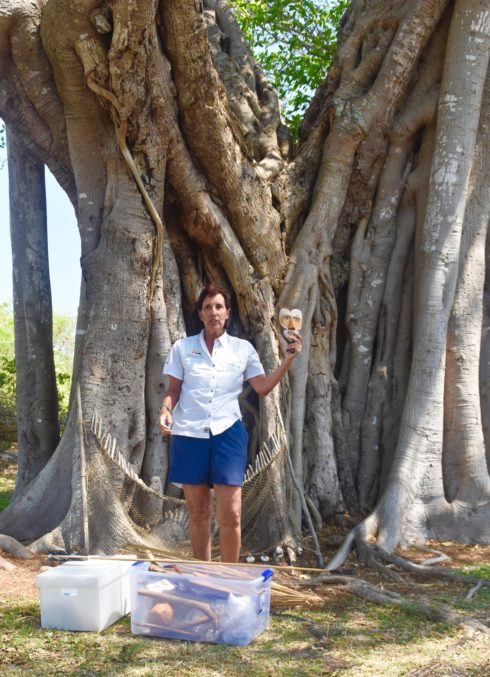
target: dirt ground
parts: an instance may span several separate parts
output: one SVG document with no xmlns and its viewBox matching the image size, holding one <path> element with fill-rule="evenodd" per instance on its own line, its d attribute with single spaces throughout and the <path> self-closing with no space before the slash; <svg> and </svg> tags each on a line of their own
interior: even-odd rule
<svg viewBox="0 0 490 677">
<path fill-rule="evenodd" d="M 9 571 L 0 568 L 0 602 L 10 600 L 14 601 L 35 600 L 39 598 L 35 577 L 47 568 L 58 565 L 45 556 L 37 555 L 30 559 L 18 559 L 0 549 L 0 557 L 14 565 L 16 569 Z M 427 544 L 433 551 L 447 555 L 447 560 L 437 563 L 438 567 L 459 568 L 470 566 L 490 565 L 490 545 L 464 545 L 451 542 L 438 542 Z M 364 579 L 375 585 L 388 587 L 392 591 L 403 595 L 413 593 L 412 585 L 415 580 L 410 581 L 411 576 L 403 572 L 404 578 L 409 584 L 397 583 L 368 568 L 359 566 L 355 554 L 344 565 L 345 571 L 350 575 Z M 319 535 L 320 545 L 325 562 L 332 556 L 345 538 L 346 532 L 333 528 L 325 528 Z M 0 453 L 0 469 L 5 482 L 3 491 L 10 492 L 13 488 L 16 467 L 12 451 Z M 412 548 L 408 550 L 398 550 L 397 553 L 413 562 L 421 563 L 434 554 L 423 549 Z M 314 555 L 306 542 L 303 555 L 297 563 L 298 566 L 315 567 Z M 434 592 L 441 587 L 447 592 L 449 587 L 453 586 L 461 592 L 461 584 L 453 584 L 447 581 L 434 581 L 433 586 Z M 333 590 L 323 587 L 315 592 L 328 596 L 334 595 Z M 281 576 L 276 572 L 275 580 L 283 579 L 281 583 L 288 584 L 287 576 Z M 490 623 L 490 617 L 483 622 Z"/>
<path fill-rule="evenodd" d="M 4 559 L 15 565 L 16 569 L 12 571 L 0 570 L 0 602 L 11 600 L 20 601 L 38 599 L 38 590 L 36 584 L 36 576 L 43 571 L 47 565 L 47 561 L 46 557 L 37 556 L 32 559 L 24 560 L 19 559 L 0 552 Z"/>
<path fill-rule="evenodd" d="M 14 601 L 33 600 L 38 599 L 38 590 L 36 584 L 36 576 L 46 569 L 58 564 L 50 561 L 46 556 L 37 555 L 30 559 L 19 559 L 0 550 L 0 555 L 16 567 L 13 571 L 0 570 L 0 602 L 10 600 Z M 438 566 L 449 568 L 460 568 L 466 566 L 476 566 L 484 564 L 490 564 L 490 546 L 476 545 L 464 545 L 446 542 L 448 543 L 431 543 L 431 547 L 449 557 L 447 561 L 439 563 Z M 349 572 L 374 584 L 381 584 L 381 578 L 379 574 L 365 567 L 360 567 L 354 562 L 349 562 L 346 566 Z M 422 561 L 430 556 L 430 553 L 413 549 L 409 551 L 398 550 L 398 554 L 408 557 L 412 561 Z M 407 592 L 406 585 L 384 581 L 390 590 L 403 594 Z M 314 563 L 301 562 L 304 566 L 314 566 Z M 444 581 L 443 585 L 447 588 L 450 583 Z"/>
</svg>

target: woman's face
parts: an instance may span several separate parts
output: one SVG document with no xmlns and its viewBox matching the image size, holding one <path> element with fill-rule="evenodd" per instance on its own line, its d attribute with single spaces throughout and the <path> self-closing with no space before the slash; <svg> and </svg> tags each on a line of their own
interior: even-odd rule
<svg viewBox="0 0 490 677">
<path fill-rule="evenodd" d="M 225 300 L 222 294 L 219 293 L 214 296 L 206 296 L 203 302 L 202 309 L 198 312 L 199 318 L 203 323 L 206 331 L 215 335 L 221 335 L 225 330 L 226 322 L 231 312 L 226 307 Z"/>
</svg>

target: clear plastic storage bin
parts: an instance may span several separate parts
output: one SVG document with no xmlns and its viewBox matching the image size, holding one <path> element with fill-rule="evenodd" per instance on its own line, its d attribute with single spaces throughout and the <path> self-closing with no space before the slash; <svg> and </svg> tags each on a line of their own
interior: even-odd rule
<svg viewBox="0 0 490 677">
<path fill-rule="evenodd" d="M 221 565 L 182 563 L 175 565 L 163 565 L 168 571 L 162 572 L 149 571 L 149 562 L 137 562 L 130 571 L 131 605 L 131 629 L 134 634 L 189 640 L 239 645 L 246 645 L 268 627 L 272 570 L 268 569 L 258 574 L 258 568 L 236 567 Z"/>
</svg>

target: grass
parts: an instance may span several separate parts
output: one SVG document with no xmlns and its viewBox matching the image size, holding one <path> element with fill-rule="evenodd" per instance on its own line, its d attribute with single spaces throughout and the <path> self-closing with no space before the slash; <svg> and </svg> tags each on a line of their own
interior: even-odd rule
<svg viewBox="0 0 490 677">
<path fill-rule="evenodd" d="M 463 567 L 461 573 L 465 574 L 469 576 L 476 576 L 484 578 L 490 578 L 490 564 L 483 563 L 476 565 L 471 565 Z"/>
<path fill-rule="evenodd" d="M 16 467 L 13 463 L 8 463 L 5 459 L 0 459 L 0 510 L 4 509 L 9 503 L 15 486 L 16 472 L 15 474 Z"/>
<path fill-rule="evenodd" d="M 324 587 L 317 590 L 326 600 L 322 608 L 313 610 L 298 607 L 278 613 L 271 613 L 269 628 L 246 647 L 239 647 L 141 637 L 131 633 L 129 617 L 122 619 L 101 633 L 78 633 L 40 628 L 40 605 L 37 599 L 2 602 L 0 608 L 0 675 L 58 676 L 63 675 L 113 677 L 229 677 L 314 677 L 324 675 L 348 677 L 470 677 L 490 674 L 490 636 L 479 632 L 469 635 L 463 628 L 429 621 L 414 611 L 378 606 L 356 598 L 339 589 Z M 474 616 L 488 624 L 490 620 L 490 589 L 480 588 L 471 600 L 465 600 L 466 591 L 474 584 L 464 585 L 439 581 L 426 582 L 414 587 L 407 585 L 400 589 L 368 570 L 361 569 L 353 559 L 349 564 L 371 582 L 410 596 L 415 601 L 447 606 L 462 616 Z M 442 551 L 446 545 L 456 567 L 469 575 L 490 577 L 490 565 L 486 563 L 490 549 L 479 546 L 463 546 L 448 543 L 439 545 Z M 15 480 L 14 466 L 0 461 L 0 501 L 8 502 Z M 16 575 L 0 572 L 0 577 Z"/>
<path fill-rule="evenodd" d="M 459 628 L 425 620 L 415 613 L 374 605 L 340 592 L 336 595 L 330 590 L 324 608 L 316 610 L 294 609 L 271 615 L 269 629 L 247 647 L 239 647 L 148 638 L 132 635 L 129 618 L 124 618 L 101 633 L 75 633 L 40 628 L 39 605 L 37 601 L 5 602 L 0 612 L 1 675 L 48 675 L 147 676 L 210 677 L 234 675 L 246 677 L 340 675 L 344 677 L 398 677 L 423 669 L 422 675 L 453 677 L 490 674 L 490 636 L 479 633 L 469 637 Z M 488 614 L 488 590 L 480 590 L 472 601 L 464 604 L 466 614 Z M 431 598 L 447 604 L 447 596 L 439 591 Z M 426 598 L 428 586 L 423 585 L 420 593 Z M 459 588 L 458 599 L 464 591 Z"/>
</svg>

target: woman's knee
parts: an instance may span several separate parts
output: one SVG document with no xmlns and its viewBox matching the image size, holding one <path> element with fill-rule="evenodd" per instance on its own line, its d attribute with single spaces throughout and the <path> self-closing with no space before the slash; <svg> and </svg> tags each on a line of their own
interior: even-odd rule
<svg viewBox="0 0 490 677">
<path fill-rule="evenodd" d="M 236 529 L 240 528 L 241 520 L 241 487 L 224 485 L 225 486 L 215 486 L 216 498 L 216 515 L 219 527 L 221 528 Z"/>
<path fill-rule="evenodd" d="M 202 524 L 204 525 L 209 523 L 211 519 L 211 509 L 209 505 L 205 505 L 188 504 L 188 508 L 189 518 L 193 523 L 198 524 Z"/>
<path fill-rule="evenodd" d="M 235 529 L 240 528 L 241 522 L 241 512 L 240 507 L 229 507 L 228 509 L 221 511 L 217 514 L 217 518 L 218 524 L 220 528 Z"/>
<path fill-rule="evenodd" d="M 211 521 L 212 505 L 210 492 L 208 487 L 198 487 L 184 485 L 184 492 L 190 520 L 193 524 L 199 524 L 206 525 Z"/>
</svg>

